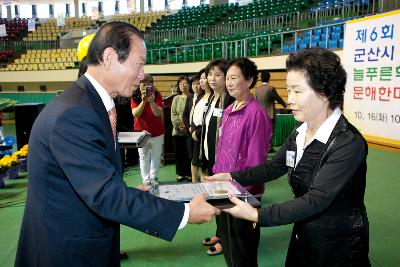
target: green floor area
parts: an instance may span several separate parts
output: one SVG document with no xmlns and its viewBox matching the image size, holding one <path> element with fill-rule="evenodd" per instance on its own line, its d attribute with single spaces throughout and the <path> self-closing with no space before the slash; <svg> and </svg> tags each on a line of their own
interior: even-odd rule
<svg viewBox="0 0 400 267">
<path fill-rule="evenodd" d="M 400 244 L 400 231 L 398 226 L 400 222 L 397 197 L 400 186 L 400 154 L 370 148 L 368 160 L 368 173 L 366 201 L 370 223 L 370 258 L 373 266 L 400 266 L 400 254 L 396 251 Z M 122 266 L 226 266 L 223 256 L 206 256 L 206 248 L 201 243 L 202 239 L 213 234 L 215 230 L 215 221 L 201 225 L 190 225 L 179 231 L 172 242 L 163 241 L 123 226 L 121 228 L 121 249 L 127 251 L 130 257 L 122 262 Z M 22 174 L 20 179 L 14 180 L 6 180 L 7 189 L 0 189 L 0 266 L 13 266 L 24 205 L 27 181 L 26 174 Z M 260 266 L 270 267 L 283 266 L 291 229 L 291 225 L 262 229 L 258 261 Z M 267 185 L 266 193 L 263 199 L 263 205 L 284 201 L 292 196 L 286 178 L 282 178 Z M 175 165 L 162 166 L 159 175 L 161 182 L 173 182 L 175 177 Z M 126 171 L 124 179 L 131 186 L 138 184 L 141 180 L 138 167 L 131 167 Z"/>
</svg>

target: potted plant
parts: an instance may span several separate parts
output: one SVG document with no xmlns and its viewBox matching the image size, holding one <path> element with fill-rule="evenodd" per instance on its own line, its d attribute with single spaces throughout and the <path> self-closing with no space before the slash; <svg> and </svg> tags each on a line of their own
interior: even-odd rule
<svg viewBox="0 0 400 267">
<path fill-rule="evenodd" d="M 5 186 L 4 179 L 8 177 L 8 163 L 2 159 L 0 159 L 0 188 L 4 188 Z"/>
<path fill-rule="evenodd" d="M 8 175 L 9 179 L 15 179 L 18 177 L 19 169 L 20 169 L 19 162 L 18 158 L 12 155 L 13 156 L 7 155 L 5 155 L 2 159 L 9 168 L 8 171 Z"/>
<path fill-rule="evenodd" d="M 20 150 L 13 153 L 13 156 L 17 157 L 19 159 L 20 167 L 20 171 L 25 172 L 27 171 L 27 161 L 28 149 L 28 145 L 24 145 Z"/>
</svg>

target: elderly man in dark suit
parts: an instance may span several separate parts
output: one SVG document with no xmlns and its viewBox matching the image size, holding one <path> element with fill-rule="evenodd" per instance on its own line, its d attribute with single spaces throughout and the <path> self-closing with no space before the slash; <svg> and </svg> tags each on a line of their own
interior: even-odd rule
<svg viewBox="0 0 400 267">
<path fill-rule="evenodd" d="M 269 116 L 271 120 L 273 129 L 272 131 L 272 135 L 274 134 L 275 126 L 275 119 L 276 115 L 275 100 L 285 108 L 287 106 L 285 102 L 279 95 L 274 87 L 268 84 L 270 79 L 270 73 L 264 69 L 261 73 L 261 77 L 262 85 L 255 89 L 255 95 L 257 100 L 264 108 Z M 271 144 L 269 152 L 275 152 Z"/>
<path fill-rule="evenodd" d="M 115 133 L 115 108 L 112 99 L 118 95 L 129 97 L 144 75 L 143 69 L 146 52 L 142 34 L 132 25 L 120 22 L 112 22 L 103 25 L 92 41 L 87 55 L 88 71 L 53 101 L 42 111 L 33 126 L 29 143 L 28 184 L 28 193 L 18 246 L 15 266 L 119 266 L 120 223 L 151 235 L 167 240 L 172 240 L 177 230 L 189 223 L 200 223 L 209 221 L 218 210 L 205 202 L 204 196 L 197 196 L 188 204 L 161 199 L 135 188 L 129 188 L 122 179 L 119 149 Z"/>
</svg>

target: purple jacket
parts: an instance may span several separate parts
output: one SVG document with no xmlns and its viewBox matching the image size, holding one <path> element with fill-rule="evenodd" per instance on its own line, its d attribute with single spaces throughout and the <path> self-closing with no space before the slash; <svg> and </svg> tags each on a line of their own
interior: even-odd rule
<svg viewBox="0 0 400 267">
<path fill-rule="evenodd" d="M 267 160 L 268 152 L 270 144 L 272 132 L 272 125 L 270 119 L 265 110 L 256 100 L 253 95 L 244 106 L 232 112 L 234 103 L 227 107 L 223 113 L 220 136 L 217 147 L 215 164 L 213 168 L 214 173 L 238 171 L 255 166 Z M 246 187 L 249 192 L 253 194 L 262 194 L 264 191 L 264 184 L 258 184 L 258 185 Z"/>
</svg>

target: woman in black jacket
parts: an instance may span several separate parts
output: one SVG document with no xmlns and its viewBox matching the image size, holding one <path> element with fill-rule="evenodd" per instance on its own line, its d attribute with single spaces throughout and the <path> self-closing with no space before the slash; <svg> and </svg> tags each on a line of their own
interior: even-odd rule
<svg viewBox="0 0 400 267">
<path fill-rule="evenodd" d="M 244 185 L 272 181 L 287 173 L 294 198 L 286 202 L 269 206 L 258 210 L 233 196 L 229 198 L 237 205 L 225 211 L 236 217 L 246 219 L 263 226 L 274 226 L 294 223 L 292 235 L 287 253 L 286 266 L 371 266 L 368 258 L 369 246 L 369 225 L 364 200 L 366 181 L 366 160 L 368 149 L 366 141 L 357 129 L 346 120 L 339 108 L 343 103 L 346 80 L 346 73 L 340 63 L 339 57 L 329 50 L 318 48 L 311 48 L 289 55 L 286 64 L 288 73 L 287 78 L 288 101 L 296 120 L 303 122 L 291 135 L 273 159 L 253 168 L 237 172 L 218 174 L 205 178 L 210 181 L 235 179 Z"/>
<path fill-rule="evenodd" d="M 209 62 L 205 69 L 205 75 L 207 78 L 208 83 L 213 93 L 208 100 L 207 107 L 204 113 L 201 134 L 201 146 L 199 158 L 201 158 L 203 170 L 207 170 L 207 175 L 212 175 L 212 171 L 215 161 L 216 146 L 218 142 L 219 132 L 221 125 L 221 120 L 223 112 L 235 99 L 228 94 L 226 87 L 226 75 L 228 68 L 228 62 L 224 59 L 216 59 Z M 202 245 L 211 246 L 207 251 L 208 256 L 217 255 L 222 253 L 222 244 L 221 244 L 218 230 L 219 216 L 216 216 L 217 230 L 215 236 L 205 238 Z"/>
</svg>

